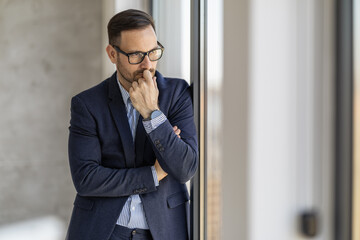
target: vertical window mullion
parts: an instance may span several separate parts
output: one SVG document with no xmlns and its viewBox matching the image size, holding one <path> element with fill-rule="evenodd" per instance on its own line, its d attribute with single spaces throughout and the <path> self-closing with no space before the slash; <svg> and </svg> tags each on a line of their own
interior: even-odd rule
<svg viewBox="0 0 360 240">
<path fill-rule="evenodd" d="M 198 133 L 199 149 L 199 168 L 191 183 L 191 238 L 195 240 L 205 240 L 205 219 L 206 205 L 205 197 L 206 185 L 205 181 L 206 145 L 206 73 L 206 57 L 205 53 L 206 45 L 205 33 L 206 27 L 205 9 L 206 0 L 193 0 L 191 7 L 191 76 L 191 84 L 193 88 L 193 95 L 194 107 L 195 121 Z"/>
</svg>

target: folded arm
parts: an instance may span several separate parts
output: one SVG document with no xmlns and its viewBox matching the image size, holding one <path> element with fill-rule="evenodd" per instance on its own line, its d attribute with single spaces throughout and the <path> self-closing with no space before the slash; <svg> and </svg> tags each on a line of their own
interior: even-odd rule
<svg viewBox="0 0 360 240">
<path fill-rule="evenodd" d="M 194 123 L 191 97 L 188 89 L 186 89 L 179 98 L 173 108 L 170 112 L 168 117 L 161 124 L 151 131 L 148 131 L 148 127 L 145 127 L 153 144 L 153 148 L 162 169 L 167 173 L 182 183 L 187 182 L 196 172 L 198 165 L 198 156 L 196 130 Z M 181 128 L 181 137 L 176 133 L 180 133 Z M 177 125 L 176 129 L 171 126 Z"/>
</svg>

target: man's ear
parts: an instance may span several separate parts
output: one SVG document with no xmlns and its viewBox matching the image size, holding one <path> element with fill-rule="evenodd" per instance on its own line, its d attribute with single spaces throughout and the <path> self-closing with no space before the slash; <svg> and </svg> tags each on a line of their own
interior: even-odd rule
<svg viewBox="0 0 360 240">
<path fill-rule="evenodd" d="M 117 56 L 116 51 L 110 44 L 108 46 L 107 44 L 106 51 L 109 58 L 112 63 L 116 64 L 117 61 L 116 54 Z"/>
</svg>

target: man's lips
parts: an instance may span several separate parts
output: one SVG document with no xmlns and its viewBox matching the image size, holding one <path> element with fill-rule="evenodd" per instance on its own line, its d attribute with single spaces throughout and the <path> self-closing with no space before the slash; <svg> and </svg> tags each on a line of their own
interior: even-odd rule
<svg viewBox="0 0 360 240">
<path fill-rule="evenodd" d="M 145 72 L 142 71 L 137 73 L 136 72 L 136 77 L 141 78 L 145 78 L 143 73 Z M 152 77 L 154 77 L 155 76 L 154 71 L 149 70 Z"/>
</svg>

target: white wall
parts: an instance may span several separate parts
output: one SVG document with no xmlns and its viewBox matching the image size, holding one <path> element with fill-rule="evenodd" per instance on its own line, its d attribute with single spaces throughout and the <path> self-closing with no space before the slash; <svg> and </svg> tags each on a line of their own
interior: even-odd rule
<svg viewBox="0 0 360 240">
<path fill-rule="evenodd" d="M 222 194 L 222 239 L 238 239 L 247 240 L 249 233 L 249 204 L 247 196 L 250 192 L 249 185 L 249 136 L 248 130 L 249 124 L 248 120 L 249 108 L 249 6 L 249 2 L 245 0 L 234 1 L 224 0 L 224 54 L 222 96 L 223 119 L 222 124 L 223 133 L 222 146 Z"/>
<path fill-rule="evenodd" d="M 319 233 L 314 239 L 332 240 L 332 201 L 333 191 L 332 168 L 333 158 L 332 154 L 333 122 L 332 106 L 333 58 L 333 16 L 332 1 L 275 0 L 231 1 L 224 0 L 224 42 L 223 127 L 224 131 L 223 158 L 223 239 L 249 239 L 253 240 L 274 239 L 280 240 L 297 239 L 306 239 L 299 231 L 299 216 L 303 211 L 316 209 L 320 214 Z"/>
</svg>

